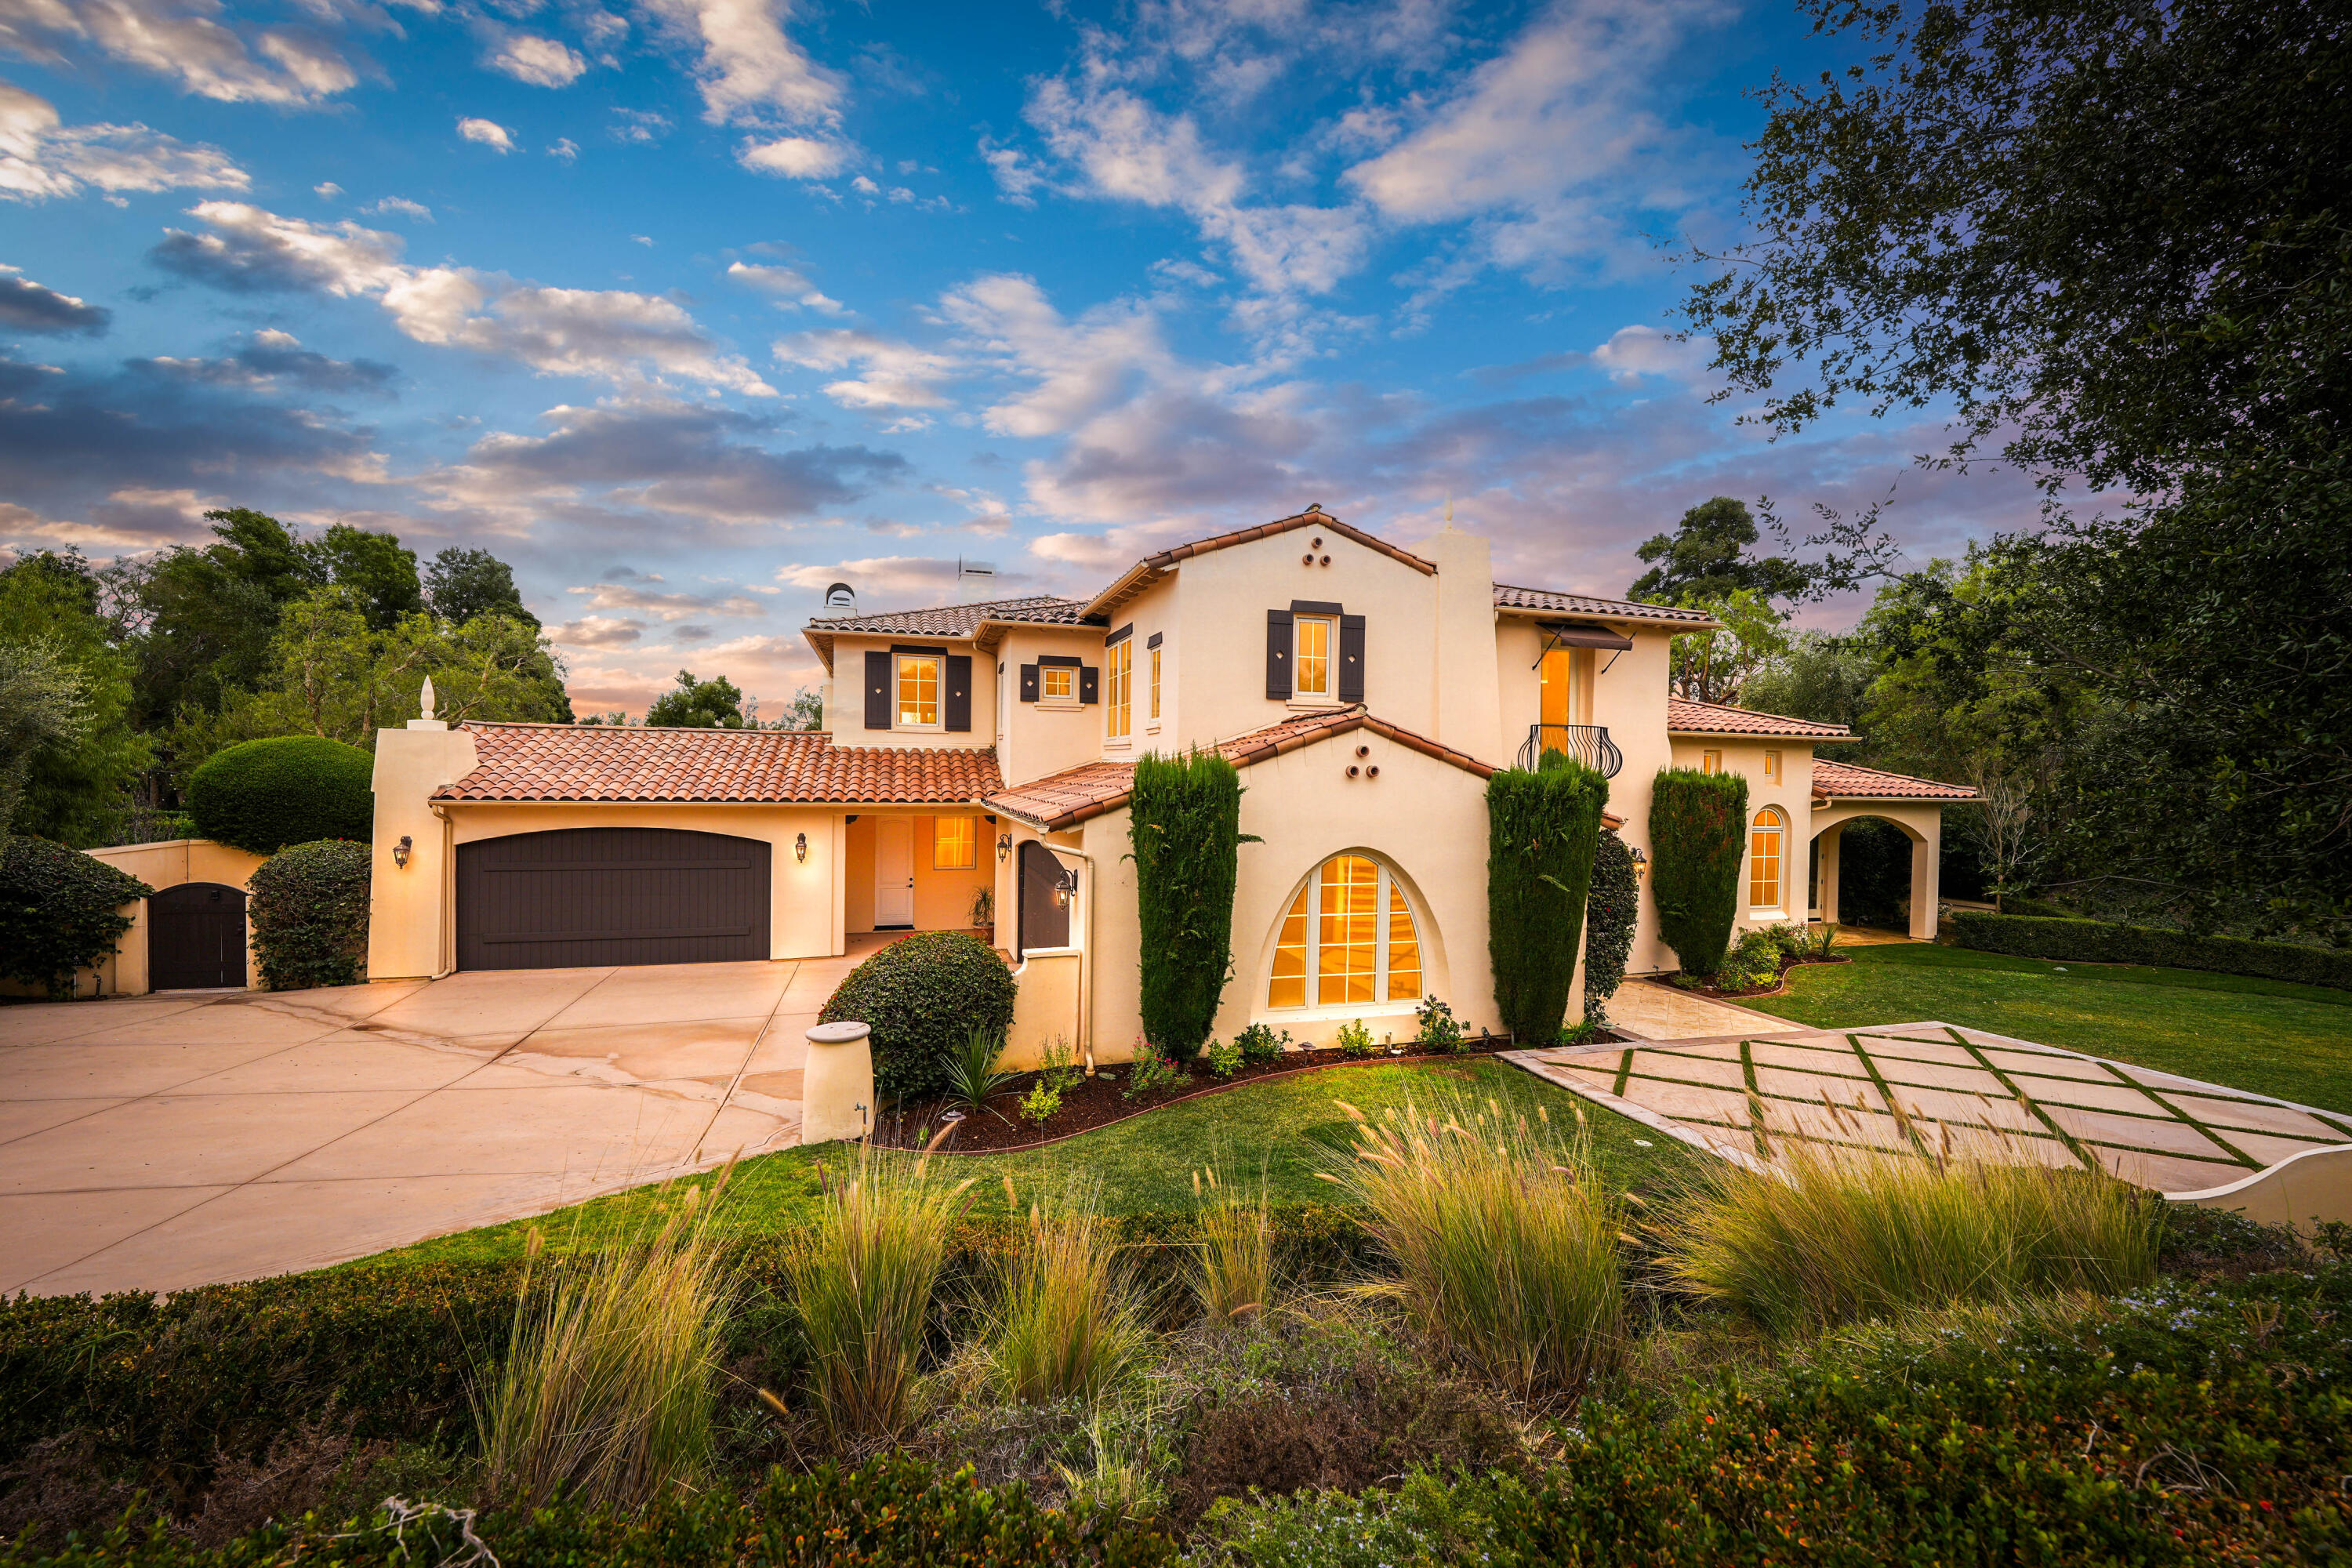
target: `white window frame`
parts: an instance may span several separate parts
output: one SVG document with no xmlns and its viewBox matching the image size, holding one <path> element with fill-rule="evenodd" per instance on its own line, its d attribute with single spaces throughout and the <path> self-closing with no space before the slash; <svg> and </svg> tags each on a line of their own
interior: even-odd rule
<svg viewBox="0 0 2352 1568">
<path fill-rule="evenodd" d="M 1396 877 L 1391 866 L 1381 857 L 1359 850 L 1344 850 L 1316 862 L 1303 883 L 1307 897 L 1305 987 L 1307 1001 L 1298 1006 L 1276 1005 L 1270 1001 L 1274 955 L 1279 948 L 1282 927 L 1299 895 L 1297 889 L 1276 914 L 1266 946 L 1263 977 L 1258 987 L 1259 1004 L 1266 1013 L 1286 1019 L 1358 1018 L 1369 1009 L 1417 1008 L 1433 992 L 1428 913 Z M 1369 860 L 1376 867 L 1375 908 L 1374 1000 L 1324 1004 L 1319 1001 L 1321 912 L 1319 894 L 1323 868 L 1332 859 L 1347 855 Z M 1391 939 L 1390 903 L 1391 897 L 1401 898 L 1412 921 L 1420 957 L 1420 994 L 1413 998 L 1389 998 Z"/>
<path fill-rule="evenodd" d="M 1041 665 L 1039 671 L 1039 689 L 1038 704 L 1043 705 L 1078 707 L 1078 669 L 1069 665 Z M 1056 674 L 1066 683 L 1067 690 L 1056 694 L 1050 688 Z"/>
<path fill-rule="evenodd" d="M 1327 706 L 1338 702 L 1337 678 L 1340 657 L 1339 645 L 1340 622 L 1337 616 L 1302 615 L 1294 616 L 1292 657 L 1293 702 Z M 1309 690 L 1301 686 L 1302 671 L 1307 668 L 1303 647 L 1303 632 L 1311 624 L 1325 627 L 1325 648 L 1322 658 L 1324 683 L 1320 689 Z"/>
<path fill-rule="evenodd" d="M 945 656 L 934 654 L 895 654 L 892 658 L 892 730 L 897 731 L 935 732 L 944 731 L 946 698 Z M 927 661 L 934 667 L 934 710 L 939 717 L 928 723 L 907 720 L 903 695 L 904 670 L 908 664 Z"/>
<path fill-rule="evenodd" d="M 1702 751 L 1700 772 L 1710 776 L 1724 773 L 1723 755 L 1721 749 L 1706 749 Z"/>
<path fill-rule="evenodd" d="M 1748 826 L 1749 841 L 1742 869 L 1748 919 L 1776 921 L 1787 920 L 1790 875 L 1790 852 L 1792 827 L 1787 814 L 1769 805 L 1758 811 Z M 1769 830 L 1778 837 L 1777 865 L 1773 903 L 1760 906 L 1753 901 L 1754 885 L 1753 864 L 1756 835 L 1769 828 L 1764 819 L 1769 817 Z"/>
<path fill-rule="evenodd" d="M 977 816 L 970 814 L 954 814 L 934 816 L 933 821 L 933 840 L 932 870 L 976 870 L 979 864 L 980 825 Z M 950 822 L 961 823 L 968 837 L 965 847 L 970 858 L 960 864 L 944 863 L 941 858 L 940 826 Z"/>
<path fill-rule="evenodd" d="M 1153 646 L 1149 650 L 1149 719 L 1155 728 L 1161 715 L 1162 647 Z"/>
<path fill-rule="evenodd" d="M 1108 688 L 1106 706 L 1106 738 L 1114 746 L 1130 743 L 1133 731 L 1133 638 L 1131 635 L 1106 649 L 1104 681 Z"/>
<path fill-rule="evenodd" d="M 1782 782 L 1782 751 L 1776 749 L 1766 749 L 1764 752 L 1764 773 L 1767 780 L 1777 784 Z"/>
</svg>

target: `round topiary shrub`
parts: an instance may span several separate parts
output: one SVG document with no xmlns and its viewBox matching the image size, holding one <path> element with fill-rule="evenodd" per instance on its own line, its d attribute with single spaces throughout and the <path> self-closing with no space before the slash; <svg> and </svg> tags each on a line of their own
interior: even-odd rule
<svg viewBox="0 0 2352 1568">
<path fill-rule="evenodd" d="M 299 844 L 279 851 L 255 871 L 250 881 L 248 910 L 256 957 L 265 984 L 271 990 L 352 984 L 362 979 L 370 904 L 371 853 L 368 844 L 331 840 Z"/>
<path fill-rule="evenodd" d="M 847 976 L 824 1007 L 820 1022 L 859 1021 L 869 1025 L 877 1093 L 885 1101 L 922 1096 L 944 1087 L 948 1050 L 977 1028 L 1003 1035 L 1012 1023 L 1016 985 L 1001 957 L 977 939 L 959 931 L 921 932 L 896 942 L 866 959 Z"/>
<path fill-rule="evenodd" d="M 373 835 L 372 756 L 362 749 L 323 737 L 289 736 L 247 742 L 220 752 L 194 771 L 187 790 L 187 810 L 200 836 L 257 854 L 272 855 L 288 846 L 328 839 L 368 840 Z"/>
<path fill-rule="evenodd" d="M 11 834 L 0 852 L 0 973 L 10 979 L 43 986 L 53 999 L 70 997 L 76 973 L 117 950 L 119 939 L 133 923 L 120 909 L 155 891 L 147 884 L 91 856 L 56 842 L 22 834 Z"/>
</svg>

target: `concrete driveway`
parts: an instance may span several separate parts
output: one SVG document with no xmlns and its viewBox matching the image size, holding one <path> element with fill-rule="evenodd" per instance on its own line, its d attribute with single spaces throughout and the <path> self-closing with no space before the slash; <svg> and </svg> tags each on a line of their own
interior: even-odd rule
<svg viewBox="0 0 2352 1568">
<path fill-rule="evenodd" d="M 533 1213 L 797 1142 L 805 1028 L 862 952 L 835 960 L 464 973 L 446 979 L 272 994 L 215 993 L 0 1008 L 0 1291 L 163 1290 L 319 1267 L 430 1237 Z"/>
</svg>

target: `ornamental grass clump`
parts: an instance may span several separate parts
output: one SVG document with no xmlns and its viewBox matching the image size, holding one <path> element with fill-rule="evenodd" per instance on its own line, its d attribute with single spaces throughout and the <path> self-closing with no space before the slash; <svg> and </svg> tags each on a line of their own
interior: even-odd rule
<svg viewBox="0 0 2352 1568">
<path fill-rule="evenodd" d="M 1200 1201 L 1198 1261 L 1193 1288 L 1204 1315 L 1211 1323 L 1241 1322 L 1262 1317 L 1271 1303 L 1275 1289 L 1275 1236 L 1265 1176 L 1262 1170 L 1255 1195 L 1244 1194 L 1212 1166 L 1192 1173 L 1195 1198 Z"/>
<path fill-rule="evenodd" d="M 1772 1168 L 1759 1173 L 1726 1163 L 1710 1168 L 1673 1204 L 1664 1236 L 1663 1265 L 1681 1285 L 1782 1336 L 1911 1310 L 1979 1301 L 2005 1304 L 2063 1289 L 2116 1292 L 2153 1279 L 2164 1223 L 2163 1202 L 2103 1172 L 1996 1163 L 1994 1148 L 1917 1157 L 1790 1140 L 1780 1146 Z"/>
<path fill-rule="evenodd" d="M 1396 1277 L 1365 1288 L 1399 1304 L 1433 1348 L 1523 1399 L 1573 1395 L 1621 1360 L 1624 1350 L 1621 1206 L 1591 1165 L 1587 1134 L 1563 1135 L 1538 1107 L 1538 1121 L 1456 1100 L 1430 1112 L 1412 1104 L 1376 1121 L 1339 1101 L 1357 1127 L 1353 1152 L 1328 1177 L 1344 1186 L 1370 1213 L 1370 1227 L 1395 1265 Z"/>
<path fill-rule="evenodd" d="M 488 1490 L 504 1503 L 527 1510 L 548 1503 L 560 1492 L 609 1504 L 635 1507 L 697 1482 L 713 1450 L 716 1396 L 713 1385 L 732 1281 L 708 1223 L 727 1176 L 709 1190 L 688 1185 L 656 1203 L 667 1217 L 649 1233 L 556 1265 L 541 1259 L 541 1236 L 533 1231 L 504 1362 L 474 1399 Z"/>
<path fill-rule="evenodd" d="M 1005 1394 L 1019 1401 L 1037 1404 L 1074 1395 L 1094 1401 L 1127 1375 L 1144 1351 L 1148 1334 L 1130 1273 L 1118 1260 L 1115 1243 L 1086 1195 L 1069 1189 L 1046 1206 L 1031 1205 L 1026 1237 L 999 1268 L 999 1295 L 989 1342 L 992 1365 Z M 1007 1178 L 1008 1203 L 1014 1194 Z"/>
<path fill-rule="evenodd" d="M 950 1186 L 929 1177 L 927 1155 L 913 1159 L 860 1147 L 854 1165 L 843 1173 L 821 1173 L 824 1189 L 818 1220 L 790 1245 L 783 1262 L 788 1293 L 801 1322 L 811 1363 L 810 1389 L 816 1410 L 835 1436 L 855 1440 L 896 1436 L 914 1417 L 919 1363 L 950 1231 L 969 1201 L 971 1180 Z"/>
</svg>

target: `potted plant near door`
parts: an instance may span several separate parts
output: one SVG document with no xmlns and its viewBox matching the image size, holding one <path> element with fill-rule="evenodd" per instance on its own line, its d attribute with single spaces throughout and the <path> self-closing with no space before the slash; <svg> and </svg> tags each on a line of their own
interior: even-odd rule
<svg viewBox="0 0 2352 1568">
<path fill-rule="evenodd" d="M 993 946 L 993 891 L 992 888 L 983 887 L 974 890 L 970 914 L 970 921 L 975 935 Z"/>
</svg>

